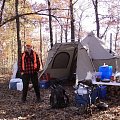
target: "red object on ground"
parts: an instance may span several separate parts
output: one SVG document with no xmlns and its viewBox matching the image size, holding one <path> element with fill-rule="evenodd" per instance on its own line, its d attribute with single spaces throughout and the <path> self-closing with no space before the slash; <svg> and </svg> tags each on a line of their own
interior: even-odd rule
<svg viewBox="0 0 120 120">
<path fill-rule="evenodd" d="M 50 74 L 48 73 L 46 73 L 42 75 L 40 79 L 43 80 L 50 80 Z"/>
</svg>

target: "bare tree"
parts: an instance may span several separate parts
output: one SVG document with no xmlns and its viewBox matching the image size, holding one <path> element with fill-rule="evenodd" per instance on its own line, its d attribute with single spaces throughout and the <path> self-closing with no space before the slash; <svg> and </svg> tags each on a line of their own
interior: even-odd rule
<svg viewBox="0 0 120 120">
<path fill-rule="evenodd" d="M 3 0 L 0 12 L 0 25 L 2 21 L 2 17 L 5 4 L 6 0 Z"/>
<path fill-rule="evenodd" d="M 75 34 L 74 31 L 75 33 L 74 28 L 74 23 L 73 10 L 73 5 L 72 0 L 70 0 L 70 14 L 71 26 L 71 42 L 74 42 L 75 40 Z"/>
<path fill-rule="evenodd" d="M 18 62 L 20 60 L 21 54 L 21 47 L 20 34 L 20 24 L 19 19 L 18 6 L 19 3 L 18 0 L 15 0 L 15 6 L 16 20 L 16 24 L 17 36 L 18 50 Z M 19 72 L 19 71 L 18 70 L 18 72 Z"/>
<path fill-rule="evenodd" d="M 100 37 L 100 26 L 98 13 L 98 0 L 92 0 L 92 2 L 94 6 L 95 13 L 96 25 L 97 33 L 97 37 Z"/>
<path fill-rule="evenodd" d="M 52 27 L 51 23 L 52 23 L 51 10 L 50 1 L 48 0 L 48 5 L 49 17 L 49 22 L 50 34 L 50 39 L 51 49 L 53 45 L 53 38 Z"/>
</svg>

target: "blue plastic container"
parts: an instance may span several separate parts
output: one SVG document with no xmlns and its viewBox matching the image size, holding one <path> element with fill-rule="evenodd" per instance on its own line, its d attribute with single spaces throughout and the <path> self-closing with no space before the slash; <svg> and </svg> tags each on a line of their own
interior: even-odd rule
<svg viewBox="0 0 120 120">
<path fill-rule="evenodd" d="M 98 91 L 98 97 L 103 100 L 106 99 L 107 93 L 107 87 L 105 86 L 98 86 L 100 87 L 96 88 Z"/>
<path fill-rule="evenodd" d="M 91 95 L 91 103 L 94 104 L 95 103 L 98 96 L 99 91 L 98 87 L 97 89 L 94 89 L 91 94 L 90 97 Z"/>
<path fill-rule="evenodd" d="M 100 66 L 99 68 L 99 72 L 103 73 L 102 74 L 101 76 L 101 80 L 107 79 L 111 80 L 110 79 L 112 75 L 112 66 L 102 65 L 104 66 Z"/>
<path fill-rule="evenodd" d="M 17 82 L 10 82 L 9 85 L 11 86 L 9 86 L 11 90 L 17 90 Z"/>
<path fill-rule="evenodd" d="M 40 80 L 39 85 L 39 87 L 45 89 L 49 88 L 50 84 L 48 80 Z"/>
</svg>

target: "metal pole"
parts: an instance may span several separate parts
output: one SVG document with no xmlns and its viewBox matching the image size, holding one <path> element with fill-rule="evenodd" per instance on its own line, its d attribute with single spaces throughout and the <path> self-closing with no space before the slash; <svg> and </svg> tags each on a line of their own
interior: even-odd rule
<svg viewBox="0 0 120 120">
<path fill-rule="evenodd" d="M 112 53 L 112 33 L 110 33 L 110 51 L 108 52 Z"/>
</svg>

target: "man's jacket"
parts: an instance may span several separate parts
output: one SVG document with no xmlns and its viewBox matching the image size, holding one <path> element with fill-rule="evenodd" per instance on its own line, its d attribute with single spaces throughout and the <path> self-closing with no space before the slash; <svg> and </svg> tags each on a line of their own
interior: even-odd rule
<svg viewBox="0 0 120 120">
<path fill-rule="evenodd" d="M 22 53 L 21 58 L 19 62 L 19 68 L 20 72 L 23 72 L 25 74 L 33 74 L 34 72 L 38 72 L 40 68 L 40 63 L 38 55 L 36 53 L 36 51 L 35 53 L 32 49 L 30 54 L 30 56 L 28 52 L 26 52 Z"/>
</svg>

